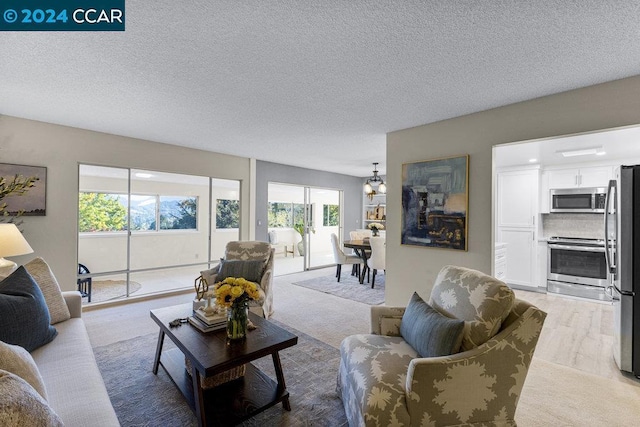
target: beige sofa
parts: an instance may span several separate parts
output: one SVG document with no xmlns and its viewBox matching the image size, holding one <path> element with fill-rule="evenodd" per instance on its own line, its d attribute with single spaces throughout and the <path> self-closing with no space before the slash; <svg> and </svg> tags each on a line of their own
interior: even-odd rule
<svg viewBox="0 0 640 427">
<path fill-rule="evenodd" d="M 107 427 L 120 425 L 110 400 L 103 380 L 97 365 L 81 313 L 81 295 L 76 290 L 62 293 L 71 315 L 70 319 L 55 324 L 58 334 L 53 341 L 35 350 L 31 353 L 45 384 L 49 405 L 61 419 L 66 427 Z"/>
<path fill-rule="evenodd" d="M 99 370 L 81 313 L 82 309 L 81 295 L 78 291 L 61 292 L 59 285 L 47 263 L 42 258 L 36 258 L 18 269 L 8 277 L 0 282 L 0 304 L 2 308 L 0 340 L 0 426 L 83 427 L 111 427 L 120 425 Z"/>
</svg>

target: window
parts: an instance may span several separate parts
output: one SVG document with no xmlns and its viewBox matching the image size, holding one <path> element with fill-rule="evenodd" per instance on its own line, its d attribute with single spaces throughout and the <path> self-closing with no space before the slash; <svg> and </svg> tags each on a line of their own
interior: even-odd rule
<svg viewBox="0 0 640 427">
<path fill-rule="evenodd" d="M 131 229 L 139 231 L 155 231 L 156 219 L 157 201 L 155 196 L 143 195 L 131 195 Z"/>
<path fill-rule="evenodd" d="M 159 196 L 159 216 L 160 230 L 179 229 L 183 230 L 188 229 L 196 230 L 197 226 L 197 198 L 193 197 L 173 196 Z"/>
<path fill-rule="evenodd" d="M 79 232 L 105 232 L 124 231 L 127 227 L 127 195 L 91 192 L 81 192 L 79 195 Z"/>
<path fill-rule="evenodd" d="M 339 226 L 339 205 L 323 205 L 323 226 L 327 227 L 328 226 Z"/>
<path fill-rule="evenodd" d="M 152 231 L 176 229 L 187 230 L 197 230 L 197 197 L 149 195 L 136 195 L 132 194 L 130 211 L 131 217 L 131 231 Z M 102 232 L 123 231 L 127 230 L 127 195 L 118 194 L 87 192 L 80 192 L 79 197 L 79 232 Z"/>
<path fill-rule="evenodd" d="M 297 224 L 303 224 L 304 212 L 304 204 L 295 203 L 273 202 L 269 202 L 268 211 L 268 227 L 277 228 L 292 228 Z"/>
<path fill-rule="evenodd" d="M 239 200 L 217 199 L 216 202 L 216 229 L 230 229 L 239 228 Z"/>
</svg>

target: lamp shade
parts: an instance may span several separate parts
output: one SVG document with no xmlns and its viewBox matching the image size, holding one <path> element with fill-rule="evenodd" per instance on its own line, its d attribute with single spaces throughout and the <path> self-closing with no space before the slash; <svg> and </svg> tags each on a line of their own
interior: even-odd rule
<svg viewBox="0 0 640 427">
<path fill-rule="evenodd" d="M 33 252 L 33 250 L 15 224 L 0 224 L 0 257 L 8 257 L 28 254 Z"/>
</svg>

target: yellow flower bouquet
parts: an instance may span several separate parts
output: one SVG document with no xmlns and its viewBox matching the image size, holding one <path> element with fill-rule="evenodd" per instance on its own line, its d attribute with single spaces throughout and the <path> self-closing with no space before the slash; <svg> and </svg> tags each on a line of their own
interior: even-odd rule
<svg viewBox="0 0 640 427">
<path fill-rule="evenodd" d="M 264 299 L 264 293 L 255 282 L 249 281 L 243 278 L 239 278 L 227 277 L 223 281 L 215 283 L 213 291 L 213 296 L 215 297 L 217 306 L 229 308 L 236 303 L 252 300 L 260 301 Z"/>
<path fill-rule="evenodd" d="M 243 278 L 237 278 L 229 277 L 219 282 L 215 283 L 212 296 L 215 297 L 217 306 L 227 308 L 227 337 L 231 340 L 237 340 L 244 339 L 246 336 L 248 321 L 248 304 L 249 300 L 254 300 L 260 302 L 264 300 L 265 294 L 256 283 L 247 280 Z"/>
</svg>

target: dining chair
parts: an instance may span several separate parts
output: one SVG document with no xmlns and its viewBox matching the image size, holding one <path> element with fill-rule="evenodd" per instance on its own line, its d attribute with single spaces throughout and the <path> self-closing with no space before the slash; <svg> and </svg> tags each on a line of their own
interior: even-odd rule
<svg viewBox="0 0 640 427">
<path fill-rule="evenodd" d="M 343 264 L 347 264 L 358 265 L 362 262 L 361 258 L 355 255 L 348 255 L 343 252 L 340 247 L 338 238 L 336 234 L 332 232 L 331 237 L 332 246 L 334 257 L 334 262 L 336 263 L 337 267 L 336 273 L 337 281 L 340 282 L 341 272 L 341 268 Z"/>
<path fill-rule="evenodd" d="M 386 239 L 383 237 L 371 237 L 370 240 L 371 250 L 371 254 L 367 261 L 367 264 L 370 270 L 372 270 L 371 288 L 374 288 L 376 275 L 378 270 L 385 270 L 386 248 Z"/>
</svg>

